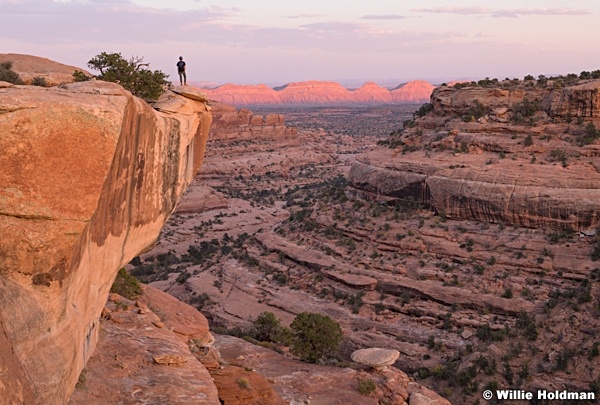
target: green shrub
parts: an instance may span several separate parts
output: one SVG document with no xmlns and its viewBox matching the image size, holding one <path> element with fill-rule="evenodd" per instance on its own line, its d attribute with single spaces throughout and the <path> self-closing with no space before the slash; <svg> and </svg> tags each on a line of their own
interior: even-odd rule
<svg viewBox="0 0 600 405">
<path fill-rule="evenodd" d="M 512 121 L 517 124 L 521 124 L 525 122 L 527 118 L 532 118 L 539 109 L 538 102 L 536 101 L 529 101 L 528 99 L 524 99 L 523 101 L 514 105 L 512 109 L 513 111 Z"/>
<path fill-rule="evenodd" d="M 337 348 L 343 337 L 342 331 L 340 325 L 335 321 L 329 317 L 314 313 L 303 312 L 298 315 L 291 324 L 292 336 L 292 341 L 291 352 L 303 360 L 311 363 L 315 363 L 327 356 L 332 354 Z"/>
<path fill-rule="evenodd" d="M 90 77 L 83 72 L 78 70 L 75 70 L 73 73 L 73 80 L 74 82 L 78 82 L 89 81 L 90 79 Z"/>
<path fill-rule="evenodd" d="M 279 343 L 287 345 L 290 343 L 291 333 L 289 329 L 281 325 L 280 320 L 271 312 L 263 312 L 254 320 L 250 335 L 255 339 L 262 342 L 268 342 Z"/>
<path fill-rule="evenodd" d="M 433 105 L 430 103 L 426 103 L 422 105 L 421 106 L 413 115 L 415 118 L 419 118 L 424 116 L 426 115 L 433 110 Z"/>
<path fill-rule="evenodd" d="M 578 143 L 581 147 L 582 146 L 588 145 L 594 143 L 599 137 L 600 139 L 600 130 L 599 130 L 595 127 L 594 123 L 591 122 L 586 126 L 584 134 L 579 137 L 578 139 Z"/>
<path fill-rule="evenodd" d="M 3 81 L 18 85 L 22 85 L 23 83 L 18 74 L 12 70 L 12 62 L 8 61 L 9 62 L 4 62 L 0 64 L 0 81 Z"/>
<path fill-rule="evenodd" d="M 32 85 L 35 86 L 43 87 L 47 87 L 47 83 L 45 79 L 45 78 L 37 76 L 32 79 Z"/>
<path fill-rule="evenodd" d="M 110 291 L 112 293 L 116 293 L 126 298 L 133 300 L 143 293 L 141 286 L 138 280 L 133 276 L 128 274 L 124 268 L 121 268 L 119 271 Z"/>
<path fill-rule="evenodd" d="M 357 389 L 360 394 L 363 395 L 367 396 L 369 395 L 376 390 L 376 386 L 375 382 L 371 379 L 363 379 L 359 381 Z"/>
<path fill-rule="evenodd" d="M 475 99 L 472 104 L 467 111 L 466 115 L 463 117 L 463 121 L 469 122 L 473 119 L 478 119 L 484 116 L 489 113 L 490 109 L 483 104 L 479 100 Z"/>
<path fill-rule="evenodd" d="M 143 62 L 143 58 L 133 57 L 128 60 L 124 59 L 120 53 L 109 53 L 103 52 L 93 58 L 88 62 L 88 66 L 92 69 L 100 71 L 100 75 L 96 76 L 100 80 L 118 83 L 138 97 L 148 100 L 156 100 L 164 91 L 163 86 L 170 83 L 165 79 L 169 76 L 158 70 L 152 71 L 148 68 L 149 64 Z"/>
</svg>

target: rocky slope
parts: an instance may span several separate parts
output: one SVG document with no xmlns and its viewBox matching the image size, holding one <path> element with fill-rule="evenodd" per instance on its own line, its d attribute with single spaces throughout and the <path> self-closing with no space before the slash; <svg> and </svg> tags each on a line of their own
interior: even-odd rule
<svg viewBox="0 0 600 405">
<path fill-rule="evenodd" d="M 25 84 L 31 84 L 33 78 L 38 77 L 43 78 L 48 86 L 55 86 L 64 83 L 69 83 L 73 81 L 73 72 L 76 70 L 82 71 L 90 76 L 89 72 L 81 68 L 65 65 L 45 58 L 29 55 L 8 53 L 10 54 L 0 54 L 0 63 L 9 62 L 13 62 L 12 70 L 18 73 Z"/>
<path fill-rule="evenodd" d="M 155 105 L 159 112 L 115 84 L 100 82 L 83 82 L 49 89 L 0 83 L 0 165 L 4 168 L 0 173 L 0 353 L 0 395 L 6 403 L 51 404 L 65 403 L 73 389 L 81 371 L 96 346 L 99 328 L 98 320 L 117 270 L 141 251 L 154 243 L 163 224 L 201 165 L 211 122 L 211 115 L 205 103 L 171 93 Z"/>
<path fill-rule="evenodd" d="M 393 149 L 381 149 L 359 158 L 352 168 L 349 178 L 359 195 L 371 198 L 412 198 L 449 218 L 474 220 L 538 228 L 571 229 L 584 232 L 594 230 L 600 222 L 600 147 L 593 123 L 600 124 L 600 80 L 567 87 L 463 88 L 441 87 L 432 93 L 430 113 L 412 123 L 411 127 L 391 138 Z"/>
<path fill-rule="evenodd" d="M 368 82 L 358 89 L 354 90 L 349 90 L 343 87 L 339 83 L 323 81 L 309 81 L 307 82 L 295 82 L 273 89 L 264 85 L 252 86 L 247 86 L 228 84 L 212 89 L 203 90 L 210 98 L 221 102 L 235 105 L 266 104 L 309 104 L 313 105 L 342 104 L 382 104 L 426 102 L 428 100 L 434 87 L 430 83 L 423 81 L 413 81 L 399 86 L 391 91 L 381 87 L 372 82 Z"/>
</svg>

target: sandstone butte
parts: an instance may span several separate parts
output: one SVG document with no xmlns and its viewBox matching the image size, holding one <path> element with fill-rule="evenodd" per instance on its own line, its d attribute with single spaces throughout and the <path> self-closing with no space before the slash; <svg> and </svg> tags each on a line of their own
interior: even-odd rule
<svg viewBox="0 0 600 405">
<path fill-rule="evenodd" d="M 153 108 L 116 84 L 93 81 L 48 88 L 0 84 L 0 256 L 0 404 L 64 404 L 72 393 L 81 371 L 95 348 L 99 331 L 99 319 L 117 270 L 155 242 L 164 223 L 201 165 L 212 119 L 209 107 L 204 102 L 169 93 Z"/>
<path fill-rule="evenodd" d="M 270 88 L 264 85 L 245 85 L 226 84 L 213 89 L 203 89 L 209 98 L 225 103 L 236 105 L 267 104 L 310 104 L 314 105 L 329 104 L 366 104 L 389 103 L 415 103 L 428 101 L 435 86 L 425 81 L 412 81 L 399 86 L 392 90 L 381 87 L 372 82 L 368 82 L 356 90 L 348 90 L 338 83 L 329 81 L 308 81 L 306 82 L 293 82 L 280 87 Z"/>
<path fill-rule="evenodd" d="M 210 132 L 210 139 L 246 139 L 269 138 L 279 138 L 294 137 L 297 133 L 296 128 L 285 126 L 283 114 L 268 114 L 265 116 L 258 115 L 247 109 L 238 109 L 228 104 L 217 102 L 211 102 L 213 121 Z"/>
<path fill-rule="evenodd" d="M 473 220 L 527 227 L 559 230 L 567 228 L 588 234 L 600 225 L 600 145 L 596 142 L 581 142 L 590 124 L 600 125 L 600 80 L 588 80 L 570 86 L 532 85 L 457 88 L 445 86 L 435 89 L 431 97 L 430 112 L 390 139 L 392 148 L 379 148 L 358 158 L 351 168 L 349 178 L 355 193 L 369 199 L 384 200 L 410 197 L 452 219 Z M 517 115 L 525 100 L 535 107 L 528 118 L 519 120 Z M 476 102 L 483 110 L 476 119 Z"/>
</svg>

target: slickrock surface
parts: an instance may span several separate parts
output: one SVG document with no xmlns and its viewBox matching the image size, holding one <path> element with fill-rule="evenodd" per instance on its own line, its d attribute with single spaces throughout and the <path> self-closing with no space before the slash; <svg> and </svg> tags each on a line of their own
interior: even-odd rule
<svg viewBox="0 0 600 405">
<path fill-rule="evenodd" d="M 145 286 L 145 293 L 137 303 L 112 293 L 104 311 L 97 348 L 82 372 L 75 390 L 69 401 L 70 405 L 141 404 L 207 404 L 219 404 L 217 389 L 207 369 L 195 358 L 187 344 L 187 339 L 182 340 L 180 325 L 182 317 L 193 318 L 200 325 L 206 325 L 206 319 L 194 309 L 159 291 Z M 193 335 L 202 340 L 208 340 L 195 331 Z M 146 300 L 151 305 L 145 306 Z M 206 327 L 204 334 L 209 334 Z"/>
<path fill-rule="evenodd" d="M 0 89 L 0 178 L 0 318 L 2 361 L 0 365 L 0 396 L 10 403 L 25 401 L 29 404 L 61 404 L 68 398 L 86 361 L 91 355 L 97 342 L 99 317 L 118 269 L 155 241 L 164 223 L 201 165 L 212 117 L 204 103 L 182 98 L 180 111 L 173 113 L 158 112 L 117 85 L 100 81 L 68 84 L 62 88 L 42 88 L 30 86 L 16 86 Z"/>
<path fill-rule="evenodd" d="M 348 90 L 336 82 L 322 81 L 307 81 L 305 82 L 294 82 L 273 89 L 263 85 L 244 86 L 240 85 L 226 84 L 213 89 L 202 89 L 210 98 L 224 103 L 236 105 L 282 104 L 302 104 L 317 105 L 340 104 L 353 104 L 357 103 L 366 104 L 416 103 L 428 101 L 434 86 L 425 81 L 414 81 L 402 84 L 391 91 L 372 82 L 368 82 L 356 90 Z"/>
<path fill-rule="evenodd" d="M 18 73 L 21 79 L 26 84 L 31 84 L 34 77 L 39 77 L 44 78 L 48 86 L 55 86 L 64 83 L 71 83 L 73 80 L 73 72 L 77 70 L 81 71 L 91 76 L 85 69 L 62 64 L 45 58 L 35 56 L 20 54 L 8 53 L 10 54 L 0 54 L 0 63 L 9 62 L 13 62 L 12 70 Z"/>
<path fill-rule="evenodd" d="M 390 369 L 378 371 L 363 371 L 347 368 L 313 365 L 290 359 L 273 351 L 249 343 L 243 340 L 229 336 L 217 335 L 215 345 L 225 360 L 233 365 L 242 363 L 253 368 L 272 382 L 273 388 L 285 400 L 292 404 L 329 405 L 338 404 L 370 404 L 391 403 L 399 405 L 406 405 L 411 397 L 419 393 L 436 405 L 449 405 L 450 403 L 434 392 L 413 381 L 404 373 L 396 369 Z M 367 396 L 356 391 L 359 381 L 372 380 L 376 386 L 375 392 Z"/>
</svg>

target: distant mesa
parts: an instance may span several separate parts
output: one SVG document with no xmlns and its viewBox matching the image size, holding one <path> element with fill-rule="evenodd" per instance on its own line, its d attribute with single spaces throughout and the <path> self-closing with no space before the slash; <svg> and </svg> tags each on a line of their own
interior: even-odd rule
<svg viewBox="0 0 600 405">
<path fill-rule="evenodd" d="M 217 101 L 234 105 L 279 104 L 304 104 L 321 105 L 344 104 L 385 104 L 420 103 L 429 101 L 432 92 L 435 86 L 426 81 L 413 81 L 399 85 L 391 91 L 372 82 L 368 82 L 356 90 L 349 90 L 337 82 L 327 81 L 306 81 L 304 82 L 294 82 L 273 88 L 267 86 L 263 84 L 257 85 L 238 85 L 229 83 L 212 89 L 203 89 L 208 97 Z"/>
</svg>

